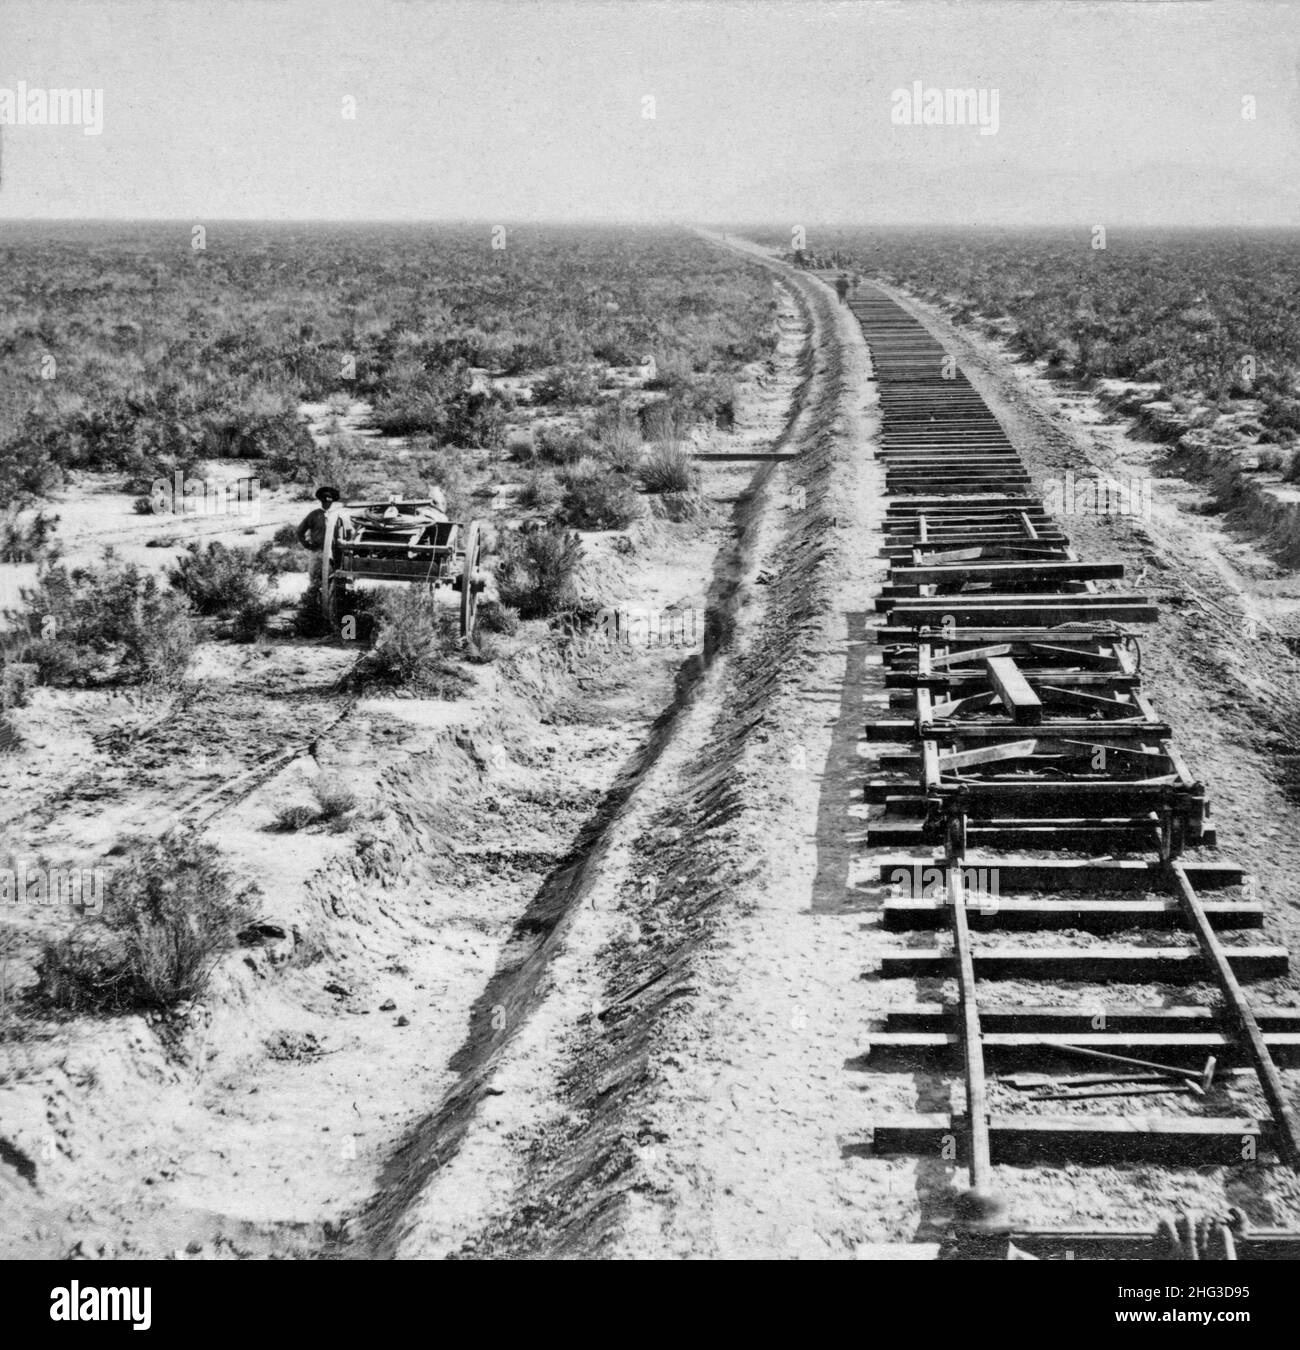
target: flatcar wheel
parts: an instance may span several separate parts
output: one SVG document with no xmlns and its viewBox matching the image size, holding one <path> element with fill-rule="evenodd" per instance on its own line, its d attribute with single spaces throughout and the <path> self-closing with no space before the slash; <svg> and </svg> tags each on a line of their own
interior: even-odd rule
<svg viewBox="0 0 1300 1350">
<path fill-rule="evenodd" d="M 481 587 L 478 576 L 481 548 L 481 531 L 478 522 L 471 522 L 465 527 L 466 535 L 463 565 L 460 582 L 460 632 L 463 639 L 472 637 L 477 615 L 478 597 Z"/>
</svg>

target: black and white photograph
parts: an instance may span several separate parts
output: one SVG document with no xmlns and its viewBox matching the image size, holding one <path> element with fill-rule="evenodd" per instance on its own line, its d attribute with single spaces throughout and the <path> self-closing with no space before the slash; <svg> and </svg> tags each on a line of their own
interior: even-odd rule
<svg viewBox="0 0 1300 1350">
<path fill-rule="evenodd" d="M 1300 3 L 1247 0 L 0 0 L 0 1281 L 41 1327 L 83 1321 L 163 1334 L 231 1328 L 261 1269 L 342 1300 L 387 1261 L 945 1262 L 944 1271 L 880 1272 L 942 1315 L 988 1279 L 1055 1291 L 1051 1315 L 1090 1336 L 1124 1324 L 1264 1323 L 1265 1280 L 1300 1258 Z M 1059 1263 L 1025 1282 L 954 1263 Z M 1194 1279 L 1181 1262 L 1273 1263 Z M 234 1285 L 192 1267 L 241 1262 Z"/>
</svg>

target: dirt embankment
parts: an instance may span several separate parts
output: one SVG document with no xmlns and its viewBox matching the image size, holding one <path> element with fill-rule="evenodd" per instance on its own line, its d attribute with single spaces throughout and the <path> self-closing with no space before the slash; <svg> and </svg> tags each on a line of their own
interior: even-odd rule
<svg viewBox="0 0 1300 1350">
<path fill-rule="evenodd" d="M 842 901 L 848 872 L 847 849 L 818 851 L 818 766 L 836 740 L 836 756 L 853 755 L 852 709 L 810 711 L 809 684 L 837 704 L 846 641 L 836 634 L 837 578 L 849 557 L 856 584 L 878 565 L 869 529 L 873 498 L 860 474 L 844 472 L 863 431 L 864 372 L 860 339 L 851 374 L 845 367 L 852 330 L 819 284 L 792 277 L 815 317 L 816 354 L 800 410 L 779 445 L 803 455 L 761 471 L 739 508 L 740 534 L 717 594 L 734 634 L 678 712 L 678 728 L 607 833 L 598 869 L 584 878 L 539 1006 L 496 1069 L 494 1091 L 448 1167 L 425 1169 L 421 1193 L 407 1186 L 377 1213 L 380 1249 L 402 1256 L 721 1255 L 785 1250 L 789 1224 L 753 1224 L 766 1207 L 792 1203 L 815 1215 L 839 1186 L 839 1147 L 827 1154 L 824 1108 L 843 1086 L 844 1030 L 818 1001 L 820 989 L 851 1001 L 856 920 Z M 808 921 L 807 892 L 817 882 L 837 929 L 842 982 L 827 976 L 824 937 Z M 792 1179 L 811 1155 L 825 1168 L 815 1187 Z M 759 1179 L 728 1185 L 771 1146 Z M 810 1025 L 816 1024 L 821 1071 L 809 1075 Z"/>
</svg>

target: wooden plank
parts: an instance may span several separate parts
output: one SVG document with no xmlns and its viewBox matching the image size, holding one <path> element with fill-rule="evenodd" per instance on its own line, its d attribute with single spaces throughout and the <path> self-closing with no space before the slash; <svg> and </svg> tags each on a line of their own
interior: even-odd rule
<svg viewBox="0 0 1300 1350">
<path fill-rule="evenodd" d="M 1068 1259 L 1084 1261 L 1155 1260 L 1156 1246 L 1152 1230 L 1087 1230 L 1028 1228 L 1016 1230 L 1011 1237 L 1014 1245 L 1041 1259 Z M 1253 1229 L 1234 1238 L 1238 1261 L 1300 1261 L 1300 1233 Z"/>
<path fill-rule="evenodd" d="M 980 592 L 977 596 L 925 597 L 899 600 L 896 607 L 901 610 L 937 608 L 942 600 L 967 598 L 985 607 L 1018 606 L 1033 608 L 1074 607 L 1094 608 L 1112 605 L 1141 606 L 1150 604 L 1148 595 L 1136 592 L 1078 593 L 1064 593 L 1046 590 L 1041 592 Z"/>
<path fill-rule="evenodd" d="M 958 698 L 934 703 L 930 710 L 930 716 L 936 718 L 952 717 L 959 711 L 975 711 L 991 707 L 998 702 L 998 696 L 995 692 L 971 693 Z"/>
<path fill-rule="evenodd" d="M 996 657 L 1009 655 L 1013 649 L 1010 644 L 1003 643 L 957 651 L 952 651 L 939 655 L 931 656 L 930 663 L 933 669 L 983 660 L 988 657 Z"/>
<path fill-rule="evenodd" d="M 1100 670 L 1110 670 L 1116 666 L 1117 656 L 1045 643 L 1029 643 L 1029 649 L 1033 654 L 1045 656 L 1049 659 L 1066 658 L 1073 664 L 1084 665 Z"/>
<path fill-rule="evenodd" d="M 977 602 L 953 596 L 945 599 L 899 600 L 891 609 L 891 627 L 905 623 L 937 627 L 950 617 L 954 624 L 988 627 L 1019 627 L 1035 623 L 1040 625 L 1039 631 L 1062 624 L 1109 620 L 1119 623 L 1155 623 L 1159 617 L 1158 607 L 1148 603 L 1100 595 L 1055 597 L 1049 600 L 1036 597 L 982 598 Z"/>
<path fill-rule="evenodd" d="M 980 858 L 969 854 L 962 863 L 967 872 L 995 873 L 1003 889 L 1042 889 L 1052 891 L 1061 889 L 1103 887 L 1108 890 L 1120 889 L 1164 892 L 1168 884 L 1163 865 L 1156 860 L 1137 859 L 1121 860 L 1005 858 Z M 1191 881 L 1201 888 L 1242 885 L 1246 875 L 1240 865 L 1190 862 L 1182 864 Z M 915 877 L 927 874 L 938 877 L 947 863 L 943 858 L 921 859 L 899 857 L 877 860 L 879 881 L 883 883 L 898 883 L 900 868 Z"/>
<path fill-rule="evenodd" d="M 1203 903 L 1197 895 L 1184 868 L 1176 861 L 1170 864 L 1169 870 L 1178 894 L 1207 961 L 1211 965 L 1224 997 L 1226 1011 L 1240 1033 L 1273 1115 L 1279 1153 L 1292 1170 L 1300 1170 L 1300 1125 L 1271 1057 L 1263 1034 L 1239 984 L 1235 971 L 1234 950 L 1224 948 L 1214 932 Z"/>
<path fill-rule="evenodd" d="M 987 1097 L 976 984 L 967 920 L 966 900 L 961 867 L 953 865 L 945 870 L 952 924 L 954 951 L 957 965 L 963 1041 L 963 1055 L 966 1089 L 969 1171 L 971 1188 L 988 1189 L 992 1179 L 989 1136 Z"/>
<path fill-rule="evenodd" d="M 1257 1150 L 1272 1146 L 1275 1134 L 1270 1125 L 1249 1118 L 1153 1117 L 1133 1115 L 1086 1116 L 1081 1114 L 1057 1117 L 994 1115 L 990 1121 L 990 1145 L 994 1161 L 1013 1163 L 1065 1157 L 1086 1162 L 1148 1161 L 1179 1165 L 1240 1163 L 1244 1142 L 1252 1140 Z M 936 1152 L 947 1139 L 957 1139 L 959 1150 L 963 1134 L 960 1118 L 944 1113 L 900 1117 L 874 1126 L 873 1151 L 881 1156 Z"/>
<path fill-rule="evenodd" d="M 990 763 L 1024 758 L 1035 754 L 1039 742 L 1034 739 L 1025 739 L 999 745 L 991 745 L 939 755 L 938 766 L 940 772 L 949 771 Z"/>
<path fill-rule="evenodd" d="M 1053 705 L 1065 704 L 1077 707 L 1101 711 L 1131 708 L 1133 705 L 1120 700 L 1105 698 L 1097 695 L 1085 693 L 1076 688 L 1066 688 L 1058 685 L 1040 684 L 1037 691 L 1044 701 Z"/>
<path fill-rule="evenodd" d="M 891 580 L 905 584 L 936 584 L 1006 580 L 1017 581 L 1090 580 L 1123 578 L 1124 563 L 1093 563 L 1064 560 L 1045 560 L 1041 562 L 981 562 L 936 566 L 908 566 L 891 569 Z"/>
<path fill-rule="evenodd" d="M 1091 739 L 1087 740 L 1061 738 L 1060 745 L 1078 747 L 1082 754 L 1089 757 L 1097 750 L 1128 756 L 1140 761 L 1153 760 L 1163 766 L 1168 764 L 1168 758 L 1163 750 L 1124 744 L 1115 744 L 1105 741 Z"/>
<path fill-rule="evenodd" d="M 983 979 L 1071 980 L 1101 983 L 1113 980 L 1132 982 L 1196 982 L 1214 975 L 1202 952 L 1193 948 L 1119 947 L 1091 946 L 1068 948 L 979 948 L 972 954 L 977 975 Z M 882 956 L 880 978 L 941 978 L 952 971 L 950 956 L 940 949 L 914 949 Z M 1261 979 L 1287 974 L 1289 964 L 1286 947 L 1269 946 L 1227 948 L 1227 961 L 1246 978 Z"/>
<path fill-rule="evenodd" d="M 979 902 L 970 912 L 970 925 L 978 931 L 1029 931 L 1071 929 L 1103 933 L 1134 927 L 1174 928 L 1186 926 L 1179 903 L 1173 900 L 1071 901 L 1006 900 L 994 895 Z M 890 931 L 915 931 L 939 928 L 945 923 L 945 902 L 932 899 L 887 898 L 883 910 L 885 928 Z M 1263 927 L 1263 905 L 1228 902 L 1209 902 L 1203 906 L 1213 927 L 1224 929 Z"/>
<path fill-rule="evenodd" d="M 1107 1004 L 1104 1010 L 1076 1007 L 997 1004 L 984 1003 L 981 1007 L 981 1024 L 985 1034 L 1046 1032 L 1075 1045 L 1079 1034 L 1097 1034 L 1097 1021 L 1103 1021 L 1106 1036 L 1135 1032 L 1196 1034 L 1206 1032 L 1222 1034 L 1221 1009 L 1195 1004 L 1142 1007 Z M 887 1030 L 950 1033 L 958 1009 L 951 1003 L 920 1003 L 891 1008 L 885 1015 Z M 1255 1014 L 1265 1032 L 1300 1033 L 1300 1008 L 1263 1008 Z M 1042 1037 L 1032 1037 L 1033 1043 L 1041 1043 Z"/>
<path fill-rule="evenodd" d="M 897 625 L 881 625 L 875 629 L 877 644 L 915 646 L 921 643 L 947 646 L 954 642 L 973 641 L 993 643 L 1036 640 L 1047 636 L 1042 627 L 1026 627 L 1019 625 L 1004 625 L 997 627 L 977 624 L 959 626 L 940 631 L 937 627 L 927 634 L 918 634 L 916 629 Z M 1054 643 L 1077 645 L 1093 651 L 1100 645 L 1113 645 L 1120 637 L 1129 636 L 1122 629 L 1095 631 L 1078 629 L 1051 631 L 1050 636 Z"/>
<path fill-rule="evenodd" d="M 1078 1063 L 1068 1052 L 1057 1054 L 1058 1046 L 1085 1046 L 1109 1053 L 1149 1057 L 1162 1063 L 1203 1065 L 1208 1054 L 1229 1059 L 1246 1055 L 1237 1050 L 1238 1040 L 1234 1033 L 1210 1028 L 1191 1032 L 1154 1031 L 1074 1032 L 1027 1031 L 1021 1032 L 991 1030 L 985 1026 L 982 1039 L 985 1056 L 1013 1062 L 1027 1061 L 1036 1068 L 1047 1062 Z M 918 1056 L 924 1059 L 961 1049 L 961 1033 L 950 1030 L 884 1031 L 869 1033 L 866 1057 Z M 1300 1030 L 1264 1032 L 1267 1046 L 1275 1057 L 1294 1063 L 1300 1060 Z M 1098 1008 L 1092 1016 L 1104 1015 Z"/>
<path fill-rule="evenodd" d="M 1042 717 L 1042 704 L 1013 659 L 1008 656 L 988 657 L 983 664 L 1006 710 L 1018 724 L 1034 724 L 1040 722 Z"/>
</svg>

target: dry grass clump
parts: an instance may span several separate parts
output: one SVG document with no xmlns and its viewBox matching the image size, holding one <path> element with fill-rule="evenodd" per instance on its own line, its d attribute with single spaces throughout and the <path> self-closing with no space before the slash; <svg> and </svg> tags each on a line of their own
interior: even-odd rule
<svg viewBox="0 0 1300 1350">
<path fill-rule="evenodd" d="M 238 933 L 256 917 L 257 887 L 237 885 L 214 846 L 191 834 L 175 832 L 144 846 L 110 875 L 102 915 L 81 920 L 68 936 L 46 943 L 37 966 L 36 999 L 49 1007 L 76 1012 L 112 1012 L 169 1007 L 203 996 L 217 962 L 236 947 Z"/>
</svg>

